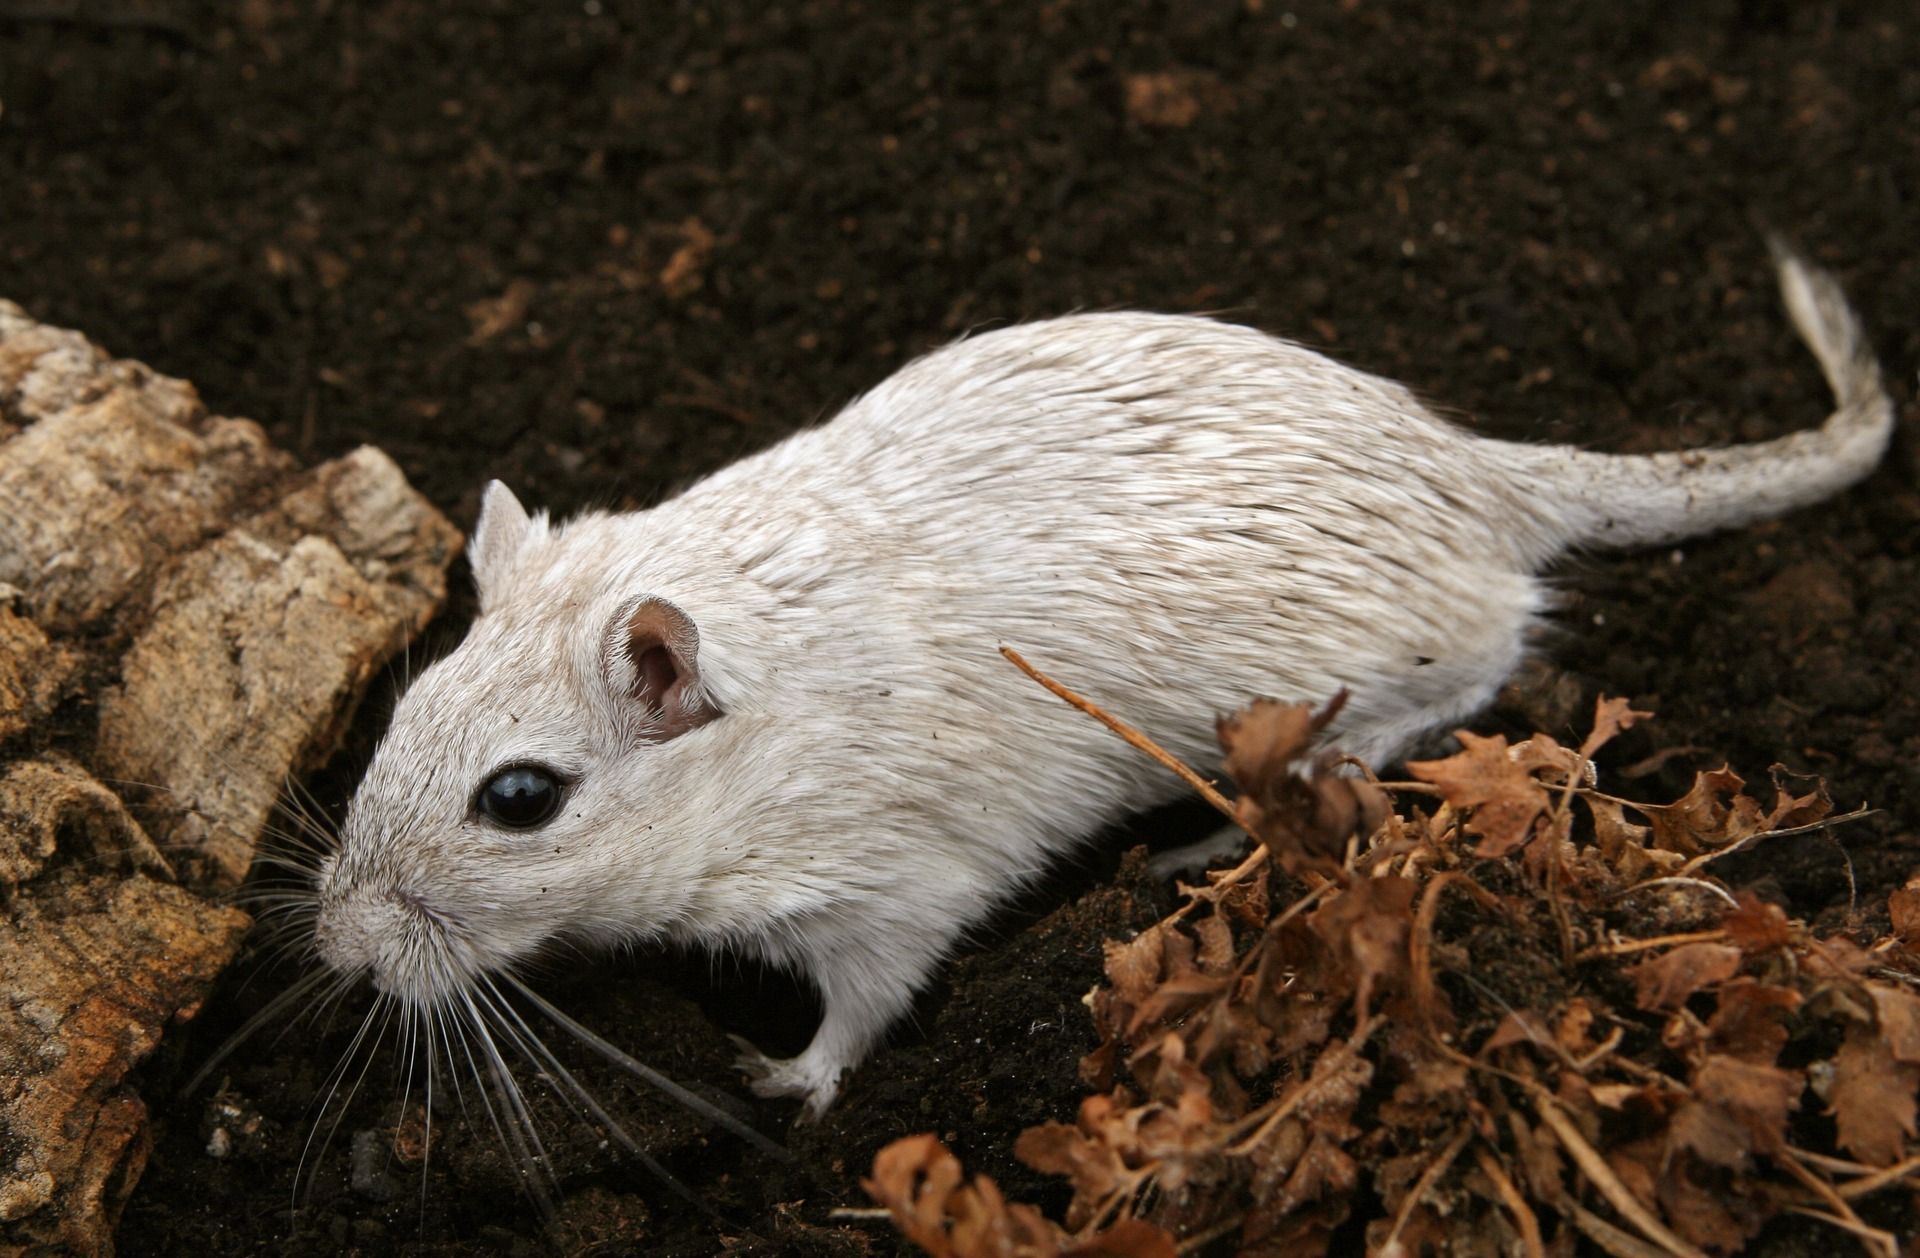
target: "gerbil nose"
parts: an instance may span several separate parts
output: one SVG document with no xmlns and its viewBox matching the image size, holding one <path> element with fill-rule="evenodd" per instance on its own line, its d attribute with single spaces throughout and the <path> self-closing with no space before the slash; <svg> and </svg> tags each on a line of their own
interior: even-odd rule
<svg viewBox="0 0 1920 1258">
<path fill-rule="evenodd" d="M 442 922 L 441 916 L 433 910 L 426 899 L 418 893 L 409 890 L 396 888 L 387 893 L 388 898 L 403 910 L 425 921 L 437 924 Z"/>
</svg>

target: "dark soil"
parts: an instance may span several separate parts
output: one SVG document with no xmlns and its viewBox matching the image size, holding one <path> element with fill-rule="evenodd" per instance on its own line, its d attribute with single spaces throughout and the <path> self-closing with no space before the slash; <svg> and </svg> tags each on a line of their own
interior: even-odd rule
<svg viewBox="0 0 1920 1258">
<path fill-rule="evenodd" d="M 1258 0 L 726 4 L 668 0 L 88 2 L 0 4 L 0 295 L 199 386 L 216 411 L 257 417 L 280 443 L 314 460 L 374 441 L 465 525 L 489 476 L 554 509 L 643 504 L 834 409 L 917 353 L 972 328 L 1096 307 L 1213 312 L 1303 340 L 1413 386 L 1498 434 L 1633 450 L 1756 439 L 1818 422 L 1829 402 L 1777 308 L 1759 225 L 1780 229 L 1840 273 L 1865 316 L 1910 424 L 1920 338 L 1920 24 L 1910 0 L 1567 4 Z M 348 1186 L 352 1136 L 398 1119 L 405 1063 L 390 1044 L 335 1090 L 327 1082 L 365 1006 L 249 1044 L 224 1069 L 232 1104 L 263 1119 L 222 1161 L 207 1156 L 208 1099 L 179 1094 L 186 1075 L 280 980 L 250 963 L 145 1075 L 157 1142 L 120 1237 L 127 1254 L 474 1252 L 890 1253 L 896 1241 L 826 1224 L 885 1139 L 931 1129 L 1013 1195 L 1057 1207 L 1064 1195 L 1010 1158 L 1014 1133 L 1075 1109 L 1100 937 L 1150 920 L 1159 892 L 1115 874 L 1110 850 L 961 961 L 823 1124 L 786 1131 L 789 1106 L 742 1106 L 801 1155 L 781 1168 L 630 1089 L 579 1049 L 562 1055 L 723 1221 L 687 1205 L 531 1084 L 567 1209 L 558 1241 L 517 1186 L 469 1076 L 462 1099 L 441 1092 L 429 1170 L 393 1165 L 359 1191 Z M 1837 801 L 1884 810 L 1837 835 L 1778 841 L 1720 873 L 1835 925 L 1920 866 L 1919 504 L 1910 439 L 1866 486 L 1790 519 L 1664 553 L 1594 558 L 1564 570 L 1563 628 L 1546 651 L 1580 686 L 1633 695 L 1660 719 L 1620 741 L 1606 770 L 1675 751 L 1629 789 L 1668 798 L 1721 757 L 1752 779 L 1776 761 L 1827 777 Z M 554 979 L 555 997 L 617 1044 L 714 1094 L 743 1094 L 723 1029 L 789 1048 L 805 1038 L 804 999 L 777 979 L 709 973 L 706 958 L 647 958 Z M 1129 77 L 1165 72 L 1190 117 L 1129 118 Z M 1564 735 L 1570 711 L 1536 701 L 1489 723 L 1539 716 Z M 1808 1224 L 1772 1236 L 1781 1251 L 1832 1245 Z M 372 727 L 319 787 L 337 800 Z"/>
</svg>

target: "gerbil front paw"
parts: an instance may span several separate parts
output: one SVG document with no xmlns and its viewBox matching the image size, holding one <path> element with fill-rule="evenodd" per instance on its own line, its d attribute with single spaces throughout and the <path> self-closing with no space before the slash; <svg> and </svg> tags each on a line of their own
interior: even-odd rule
<svg viewBox="0 0 1920 1258">
<path fill-rule="evenodd" d="M 830 1107 L 838 1092 L 839 1067 L 828 1068 L 809 1053 L 786 1059 L 771 1059 L 741 1036 L 729 1036 L 739 1053 L 734 1065 L 748 1076 L 751 1089 L 756 1095 L 767 1098 L 796 1097 L 807 1103 L 803 1118 L 809 1120 L 816 1119 Z"/>
</svg>

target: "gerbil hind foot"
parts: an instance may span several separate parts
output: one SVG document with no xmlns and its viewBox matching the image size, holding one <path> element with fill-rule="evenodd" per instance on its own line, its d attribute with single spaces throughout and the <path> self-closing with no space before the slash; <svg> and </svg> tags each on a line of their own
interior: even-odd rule
<svg viewBox="0 0 1920 1258">
<path fill-rule="evenodd" d="M 771 1058 L 741 1036 L 728 1037 L 739 1051 L 734 1066 L 748 1076 L 751 1091 L 763 1098 L 796 1098 L 806 1102 L 799 1121 L 810 1122 L 820 1117 L 838 1096 L 840 1078 L 847 1064 L 807 1060 L 815 1055 L 811 1048 L 797 1057 L 782 1059 Z"/>
<path fill-rule="evenodd" d="M 911 1006 L 913 993 L 932 963 L 929 953 L 905 947 L 886 953 L 843 947 L 812 962 L 811 975 L 822 996 L 823 1017 L 808 1047 L 794 1058 L 771 1059 L 747 1042 L 735 1039 L 742 1052 L 736 1064 L 749 1075 L 753 1092 L 762 1097 L 797 1097 L 805 1102 L 804 1120 L 818 1119 L 838 1098 L 842 1077 L 863 1061 L 893 1023 Z M 898 942 L 899 933 L 880 929 L 869 918 L 865 943 L 880 941 Z"/>
</svg>

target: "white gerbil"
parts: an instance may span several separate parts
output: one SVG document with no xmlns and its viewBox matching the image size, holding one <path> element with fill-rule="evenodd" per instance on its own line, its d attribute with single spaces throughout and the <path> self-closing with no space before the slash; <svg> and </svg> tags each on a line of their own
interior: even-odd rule
<svg viewBox="0 0 1920 1258">
<path fill-rule="evenodd" d="M 1573 547 L 1654 545 L 1775 515 L 1843 490 L 1877 465 L 1894 421 L 1870 348 L 1834 280 L 1781 250 L 1776 258 L 1788 312 L 1830 381 L 1839 407 L 1822 427 L 1763 444 L 1637 457 L 1483 439 L 1437 419 L 1406 389 L 1259 332 L 1198 318 L 1126 313 L 1073 316 L 969 337 L 908 365 L 829 422 L 735 464 L 653 510 L 551 523 L 492 482 L 470 547 L 481 610 L 466 640 L 404 694 L 320 876 L 317 945 L 328 962 L 427 1016 L 472 1007 L 481 983 L 553 941 L 602 946 L 657 940 L 747 952 L 804 973 L 823 997 L 824 1021 L 799 1057 L 751 1060 L 756 1090 L 824 1108 L 961 935 L 1078 841 L 1181 790 L 1176 781 L 1010 668 L 996 649 L 1007 643 L 1195 764 L 1217 762 L 1213 718 L 1256 694 L 1315 701 L 1350 692 L 1333 735 L 1345 750 L 1377 763 L 1483 706 L 1515 667 L 1549 598 L 1535 573 Z"/>
</svg>

